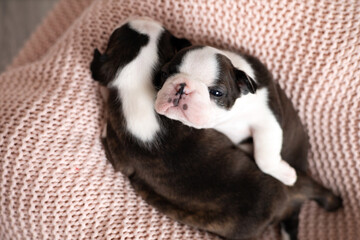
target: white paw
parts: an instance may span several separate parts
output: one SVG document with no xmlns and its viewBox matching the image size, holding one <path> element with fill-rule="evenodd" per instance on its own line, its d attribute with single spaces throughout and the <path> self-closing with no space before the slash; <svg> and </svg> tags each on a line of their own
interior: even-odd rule
<svg viewBox="0 0 360 240">
<path fill-rule="evenodd" d="M 267 173 L 280 181 L 284 184 L 290 186 L 294 185 L 297 179 L 297 175 L 295 169 L 291 167 L 288 163 L 283 160 L 281 160 L 278 165 L 277 168 L 275 168 Z"/>
</svg>

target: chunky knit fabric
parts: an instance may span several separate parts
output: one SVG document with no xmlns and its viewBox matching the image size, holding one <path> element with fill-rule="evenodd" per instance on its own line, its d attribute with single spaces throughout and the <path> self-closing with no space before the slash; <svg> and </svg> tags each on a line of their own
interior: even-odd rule
<svg viewBox="0 0 360 240">
<path fill-rule="evenodd" d="M 107 161 L 100 140 L 103 117 L 103 105 L 96 83 L 91 79 L 89 66 L 95 46 L 103 50 L 112 31 L 129 16 L 149 16 L 161 22 L 176 35 L 187 37 L 195 43 L 208 44 L 223 48 L 251 53 L 263 61 L 294 103 L 309 134 L 311 146 L 309 157 L 310 170 L 315 179 L 344 198 L 344 208 L 334 213 L 327 213 L 312 202 L 306 203 L 301 210 L 299 239 L 318 240 L 359 239 L 360 233 L 360 57 L 360 2 L 356 0 L 255 1 L 211 0 L 177 0 L 171 1 L 155 0 L 79 1 L 61 0 L 35 32 L 12 64 L 0 77 L 0 239 L 218 239 L 213 235 L 175 222 L 148 205 L 134 192 L 126 178 L 119 173 L 115 173 Z M 280 239 L 278 228 L 270 227 L 260 239 Z"/>
</svg>

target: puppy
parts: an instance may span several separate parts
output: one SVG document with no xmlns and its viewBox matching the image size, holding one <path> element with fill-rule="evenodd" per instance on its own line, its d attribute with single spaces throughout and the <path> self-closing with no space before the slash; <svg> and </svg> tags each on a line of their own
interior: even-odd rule
<svg viewBox="0 0 360 240">
<path fill-rule="evenodd" d="M 274 83 L 268 70 L 256 59 L 250 56 L 240 55 L 206 46 L 194 46 L 181 51 L 168 63 L 162 69 L 162 82 L 166 82 L 158 93 L 155 108 L 158 113 L 179 121 L 189 126 L 197 128 L 212 128 L 221 132 L 230 138 L 233 143 L 237 144 L 251 137 L 253 138 L 254 156 L 258 167 L 264 172 L 274 177 L 287 185 L 293 185 L 296 180 L 296 171 L 283 159 L 290 160 L 298 167 L 302 165 L 295 162 L 305 163 L 307 154 L 307 138 L 300 121 L 290 101 L 278 85 Z"/>
<path fill-rule="evenodd" d="M 296 240 L 298 216 L 301 204 L 308 199 L 314 199 L 327 210 L 334 210 L 341 206 L 341 200 L 328 190 L 320 186 L 303 173 L 299 173 L 299 177 L 294 187 L 289 188 L 270 176 L 262 173 L 257 167 L 251 156 L 238 148 L 224 135 L 212 129 L 195 129 L 156 113 L 154 109 L 157 85 L 161 83 L 160 68 L 181 49 L 191 44 L 185 39 L 180 39 L 175 37 L 158 23 L 150 20 L 137 19 L 124 24 L 111 35 L 107 48 L 103 54 L 95 50 L 91 67 L 92 77 L 109 91 L 106 107 L 107 115 L 107 132 L 103 141 L 106 153 L 115 170 L 120 171 L 128 177 L 136 192 L 157 209 L 180 222 L 211 232 L 230 239 L 251 239 L 261 234 L 268 225 L 281 223 L 292 238 Z"/>
</svg>

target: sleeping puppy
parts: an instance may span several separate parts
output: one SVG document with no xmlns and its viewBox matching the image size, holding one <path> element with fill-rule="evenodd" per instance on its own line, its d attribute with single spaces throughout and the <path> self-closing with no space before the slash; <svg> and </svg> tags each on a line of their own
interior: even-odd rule
<svg viewBox="0 0 360 240">
<path fill-rule="evenodd" d="M 158 113 L 179 121 L 189 126 L 197 128 L 213 128 L 223 133 L 231 139 L 236 145 L 252 136 L 253 141 L 255 162 L 262 171 L 276 178 L 287 185 L 293 185 L 296 180 L 296 172 L 284 159 L 292 161 L 294 167 L 299 167 L 306 162 L 307 152 L 307 136 L 291 103 L 279 86 L 273 82 L 270 72 L 257 60 L 253 57 L 233 53 L 206 46 L 194 46 L 181 51 L 168 63 L 162 69 L 162 82 L 166 82 L 158 93 L 155 108 Z"/>
<path fill-rule="evenodd" d="M 107 157 L 116 170 L 127 176 L 135 190 L 149 203 L 165 214 L 181 222 L 219 235 L 231 239 L 251 239 L 262 233 L 268 225 L 281 223 L 292 238 L 296 240 L 298 217 L 301 204 L 308 199 L 313 199 L 327 210 L 334 210 L 341 206 L 341 200 L 328 190 L 323 188 L 301 172 L 294 187 L 289 188 L 270 176 L 262 173 L 257 167 L 252 157 L 237 147 L 224 135 L 212 129 L 195 129 L 156 113 L 154 108 L 156 93 L 155 86 L 161 83 L 160 68 L 181 49 L 191 44 L 185 39 L 180 39 L 175 37 L 158 23 L 150 20 L 137 19 L 131 21 L 114 31 L 103 54 L 95 50 L 91 67 L 92 77 L 108 90 L 106 109 L 107 113 L 107 131 L 103 140 Z"/>
</svg>

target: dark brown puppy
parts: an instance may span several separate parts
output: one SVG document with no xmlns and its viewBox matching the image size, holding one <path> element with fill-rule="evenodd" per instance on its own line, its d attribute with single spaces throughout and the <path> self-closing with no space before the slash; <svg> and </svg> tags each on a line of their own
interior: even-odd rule
<svg viewBox="0 0 360 240">
<path fill-rule="evenodd" d="M 104 143 L 108 157 L 114 168 L 129 177 L 131 183 L 136 190 L 147 202 L 178 221 L 209 231 L 230 239 L 250 239 L 260 235 L 268 225 L 282 223 L 293 239 L 296 239 L 298 215 L 301 204 L 308 199 L 314 199 L 327 210 L 334 210 L 341 206 L 340 199 L 313 181 L 302 172 L 298 172 L 298 179 L 294 187 L 287 187 L 271 177 L 262 173 L 257 167 L 252 157 L 236 147 L 227 137 L 213 130 L 196 130 L 155 113 L 154 106 L 156 92 L 153 84 L 158 84 L 158 72 L 161 66 L 180 49 L 189 44 L 186 40 L 176 38 L 154 21 L 138 19 L 132 21 L 115 31 L 111 37 L 105 53 L 101 55 L 99 51 L 95 51 L 91 69 L 94 78 L 109 89 L 108 103 L 106 107 L 108 114 L 107 131 Z"/>
</svg>

